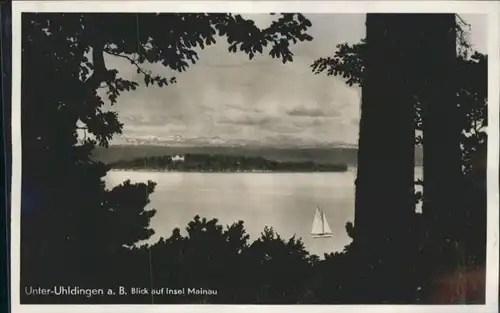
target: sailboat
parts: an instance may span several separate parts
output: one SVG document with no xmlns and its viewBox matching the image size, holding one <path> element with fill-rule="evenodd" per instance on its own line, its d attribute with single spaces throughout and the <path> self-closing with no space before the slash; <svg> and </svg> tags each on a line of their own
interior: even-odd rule
<svg viewBox="0 0 500 313">
<path fill-rule="evenodd" d="M 327 221 L 326 214 L 318 207 L 317 206 L 313 221 L 311 234 L 313 238 L 328 238 L 333 236 L 333 234 Z"/>
</svg>

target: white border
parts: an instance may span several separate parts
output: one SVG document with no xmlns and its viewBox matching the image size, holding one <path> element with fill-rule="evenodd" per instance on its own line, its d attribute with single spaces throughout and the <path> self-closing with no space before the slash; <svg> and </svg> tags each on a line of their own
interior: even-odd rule
<svg viewBox="0 0 500 313">
<path fill-rule="evenodd" d="M 499 101 L 500 97 L 499 34 L 500 6 L 498 2 L 448 1 L 267 1 L 101 1 L 14 1 L 12 5 L 12 26 L 13 30 L 12 43 L 13 53 L 12 78 L 12 165 L 11 270 L 11 294 L 12 312 L 112 312 L 159 312 L 167 309 L 171 312 L 250 312 L 315 312 L 319 313 L 335 311 L 348 312 L 472 312 L 492 313 L 498 311 L 498 273 L 499 261 L 498 256 L 499 202 L 499 175 Z M 415 12 L 422 13 L 427 12 L 487 14 L 489 23 L 488 27 L 489 37 L 488 93 L 489 113 L 488 172 L 487 255 L 486 305 L 463 306 L 371 305 L 306 305 L 302 306 L 282 305 L 232 305 L 144 305 L 115 305 L 109 306 L 81 305 L 20 305 L 19 283 L 20 273 L 20 211 L 21 189 L 21 46 L 21 12 L 228 12 L 251 13 L 284 12 L 319 13 Z"/>
</svg>

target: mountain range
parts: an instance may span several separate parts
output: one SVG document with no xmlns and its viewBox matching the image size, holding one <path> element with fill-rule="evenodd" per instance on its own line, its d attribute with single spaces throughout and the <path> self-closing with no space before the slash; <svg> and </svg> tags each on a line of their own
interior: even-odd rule
<svg viewBox="0 0 500 313">
<path fill-rule="evenodd" d="M 288 135 L 281 135 L 271 136 L 255 139 L 238 139 L 222 138 L 218 136 L 210 137 L 185 137 L 181 135 L 174 135 L 163 137 L 152 136 L 136 137 L 120 136 L 113 140 L 114 145 L 131 145 L 135 146 L 144 145 L 153 145 L 182 147 L 203 146 L 234 147 L 245 147 L 268 146 L 287 148 L 295 147 L 304 148 L 309 148 L 330 147 L 334 146 L 339 147 L 356 147 L 355 145 L 337 142 L 325 142 L 308 138 L 306 139 Z"/>
</svg>

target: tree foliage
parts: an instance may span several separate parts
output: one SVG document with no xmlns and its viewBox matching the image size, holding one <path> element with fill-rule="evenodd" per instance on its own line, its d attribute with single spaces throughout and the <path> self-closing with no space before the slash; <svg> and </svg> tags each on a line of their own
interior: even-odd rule
<svg viewBox="0 0 500 313">
<path fill-rule="evenodd" d="M 458 24 L 460 27 L 458 33 L 459 52 L 457 56 L 458 60 L 457 87 L 457 105 L 460 109 L 463 119 L 461 123 L 463 129 L 462 144 L 464 173 L 468 173 L 471 169 L 470 160 L 471 154 L 475 152 L 480 145 L 484 144 L 486 139 L 487 113 L 487 68 L 488 56 L 476 51 L 471 52 L 470 46 L 467 40 L 467 32 L 463 29 L 463 25 Z M 349 86 L 362 87 L 364 67 L 363 60 L 366 53 L 366 40 L 364 39 L 355 44 L 342 43 L 337 46 L 338 50 L 334 52 L 334 56 L 323 57 L 315 60 L 311 66 L 312 70 L 315 74 L 324 73 L 329 76 L 341 76 Z M 416 131 L 422 131 L 422 107 L 416 99 L 415 104 L 415 127 Z M 422 145 L 422 135 L 417 135 L 416 140 L 417 145 Z"/>
<path fill-rule="evenodd" d="M 161 77 L 146 70 L 144 65 L 148 63 L 160 64 L 174 72 L 184 72 L 198 60 L 201 48 L 215 44 L 217 40 L 226 39 L 229 52 L 243 52 L 251 59 L 267 49 L 269 55 L 285 63 L 293 61 L 292 44 L 313 39 L 306 31 L 312 23 L 300 14 L 280 14 L 267 28 L 259 29 L 252 20 L 237 14 L 163 14 L 29 13 L 22 16 L 22 63 L 23 198 L 22 209 L 22 252 L 23 282 L 29 284 L 42 283 L 59 285 L 64 281 L 78 281 L 91 283 L 89 274 L 99 269 L 103 274 L 99 279 L 106 280 L 111 264 L 103 264 L 102 259 L 120 254 L 123 247 L 149 238 L 154 232 L 148 225 L 156 210 L 145 209 L 155 185 L 153 182 L 134 184 L 128 181 L 110 190 L 106 189 L 103 180 L 109 167 L 92 159 L 91 154 L 96 145 L 107 147 L 113 135 L 121 133 L 123 125 L 115 111 L 105 109 L 106 102 L 114 106 L 122 93 L 135 90 L 140 82 L 122 79 L 118 69 L 108 67 L 104 57 L 111 56 L 127 59 L 142 77 L 146 86 L 156 85 L 162 87 L 176 82 L 175 77 Z M 82 141 L 78 135 L 82 130 L 87 135 Z"/>
<path fill-rule="evenodd" d="M 176 72 L 184 72 L 199 59 L 199 50 L 216 43 L 217 37 L 226 38 L 229 52 L 243 52 L 251 59 L 268 48 L 271 57 L 280 59 L 284 63 L 293 61 L 293 54 L 290 49 L 290 44 L 313 39 L 306 32 L 311 25 L 310 21 L 300 14 L 283 14 L 264 29 L 258 28 L 253 21 L 236 14 L 114 14 L 29 14 L 23 18 L 24 46 L 36 46 L 31 52 L 36 53 L 42 52 L 51 62 L 45 63 L 46 70 L 59 72 L 53 78 L 58 79 L 57 83 L 51 84 L 55 87 L 65 86 L 67 94 L 59 92 L 62 102 L 71 107 L 74 118 L 81 120 L 88 128 L 89 132 L 97 137 L 97 142 L 105 147 L 113 135 L 121 132 L 122 124 L 118 122 L 116 113 L 100 111 L 105 102 L 95 91 L 100 87 L 104 87 L 111 105 L 117 102 L 117 98 L 122 92 L 133 90 L 138 86 L 138 82 L 120 79 L 118 69 L 107 69 L 104 59 L 105 54 L 127 59 L 143 78 L 146 86 L 152 85 L 165 86 L 176 81 L 175 77 L 160 77 L 143 68 L 144 63 L 160 64 Z M 32 55 L 34 61 L 38 60 L 40 55 Z"/>
<path fill-rule="evenodd" d="M 472 55 L 458 55 L 459 66 L 457 94 L 457 104 L 460 108 L 464 118 L 462 125 L 464 132 L 462 139 L 462 144 L 468 148 L 464 148 L 464 160 L 472 148 L 471 141 L 474 141 L 475 146 L 485 141 L 485 128 L 487 125 L 487 84 L 485 84 L 487 76 L 487 55 L 475 51 Z M 363 79 L 363 57 L 366 52 L 366 40 L 363 40 L 359 43 L 351 45 L 347 43 L 339 44 L 336 51 L 332 57 L 323 57 L 315 60 L 311 66 L 312 70 L 316 74 L 324 73 L 329 76 L 339 76 L 345 79 L 346 84 L 353 86 L 362 87 Z M 422 109 L 418 102 L 415 102 L 416 113 L 415 118 L 416 130 L 422 130 Z M 422 142 L 422 137 L 418 135 L 416 144 L 420 145 Z"/>
</svg>

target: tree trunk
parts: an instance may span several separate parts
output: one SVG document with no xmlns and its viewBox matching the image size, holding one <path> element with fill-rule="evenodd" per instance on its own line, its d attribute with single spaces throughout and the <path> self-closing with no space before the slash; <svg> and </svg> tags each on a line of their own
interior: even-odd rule
<svg viewBox="0 0 500 313">
<path fill-rule="evenodd" d="M 456 98 L 457 88 L 455 81 L 457 56 L 456 37 L 456 21 L 455 14 L 429 14 L 422 17 L 421 24 L 421 40 L 426 42 L 419 51 L 420 58 L 417 63 L 420 69 L 419 78 L 422 89 L 419 95 L 423 109 L 424 184 L 424 195 L 423 212 L 426 223 L 426 230 L 429 235 L 429 244 L 426 249 L 428 257 L 429 279 L 441 276 L 444 270 L 455 262 L 456 258 L 455 247 L 459 240 L 460 227 L 463 221 L 460 196 L 462 192 L 462 171 L 459 116 Z M 445 250 L 450 251 L 445 254 Z"/>
<path fill-rule="evenodd" d="M 365 76 L 363 84 L 358 157 L 358 170 L 356 182 L 355 227 L 355 245 L 362 274 L 362 282 L 357 283 L 358 293 L 365 296 L 364 302 L 371 303 L 390 302 L 408 302 L 410 290 L 402 286 L 401 281 L 409 286 L 409 266 L 410 262 L 403 260 L 410 255 L 406 250 L 414 245 L 409 244 L 409 231 L 415 208 L 414 199 L 414 153 L 415 149 L 414 102 L 408 84 L 408 55 L 405 51 L 411 41 L 407 34 L 412 26 L 409 14 L 367 14 L 367 55 L 365 61 Z"/>
</svg>

